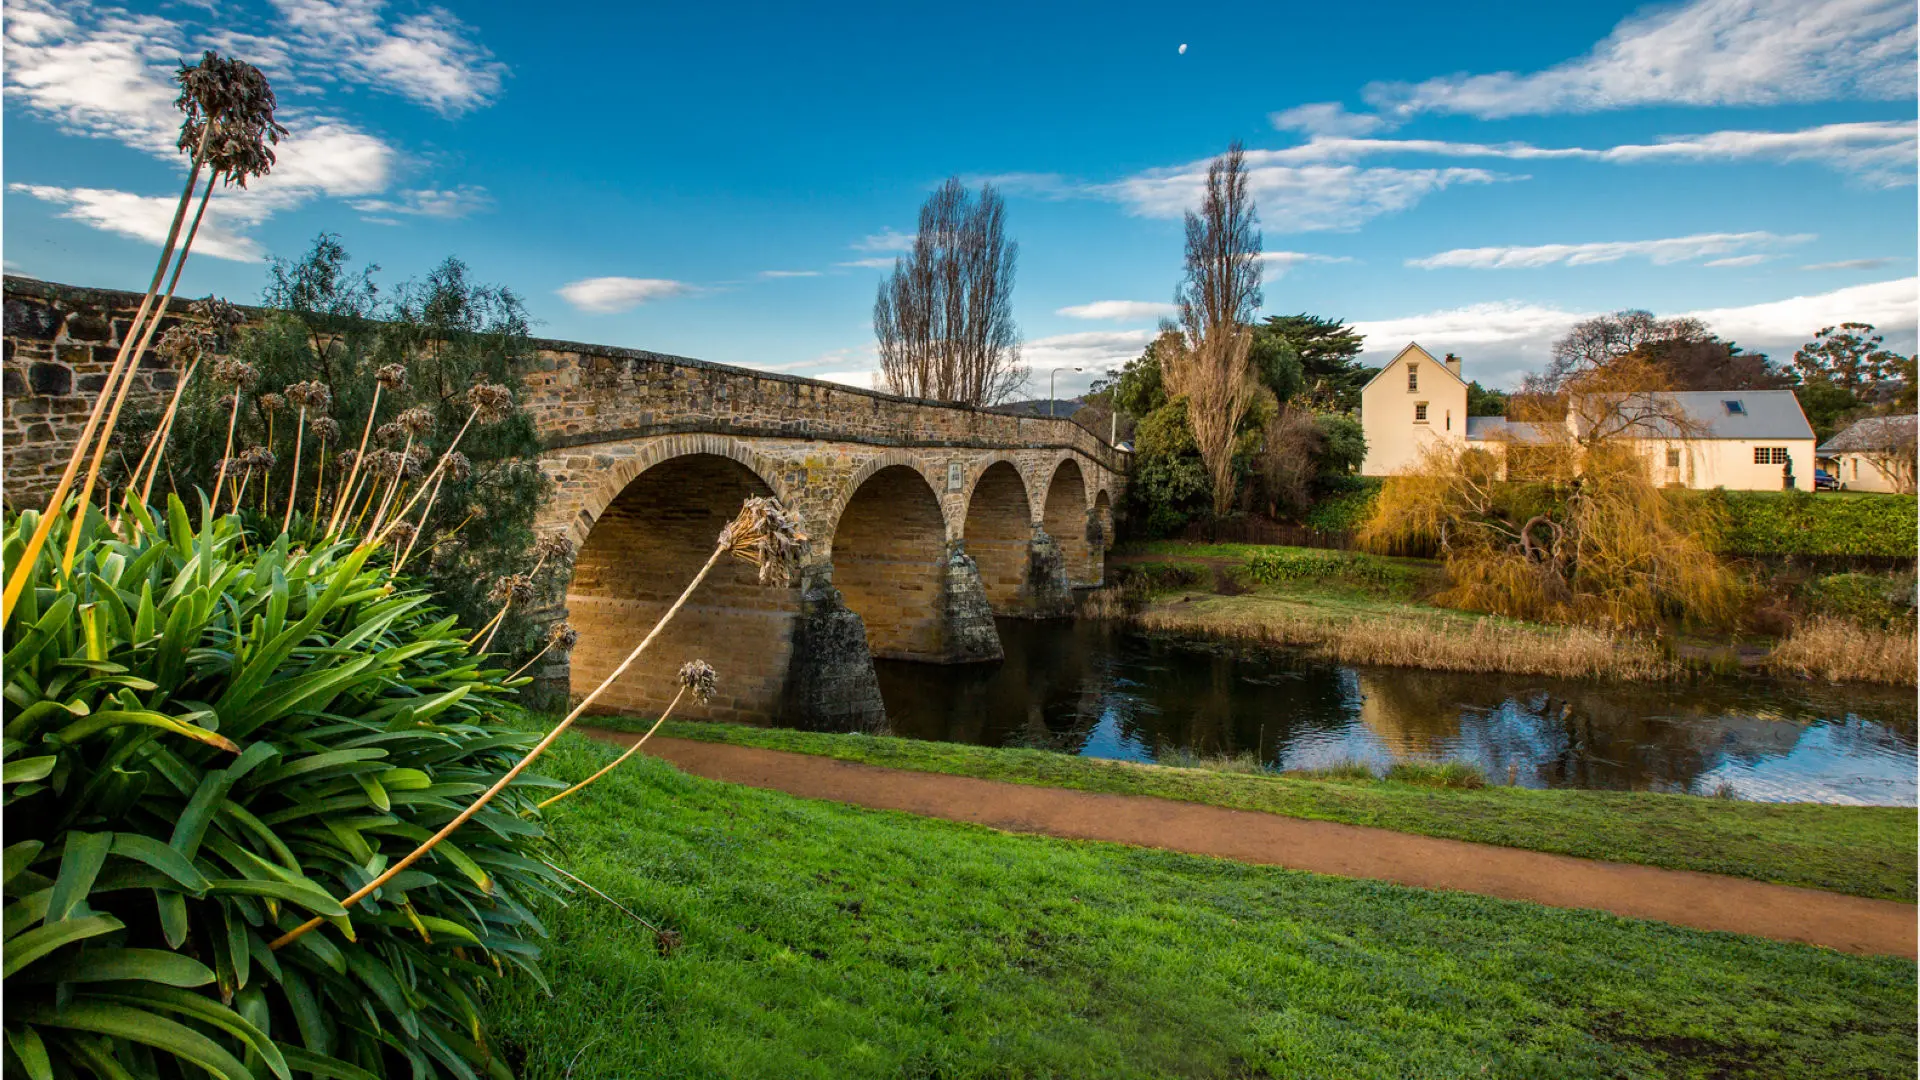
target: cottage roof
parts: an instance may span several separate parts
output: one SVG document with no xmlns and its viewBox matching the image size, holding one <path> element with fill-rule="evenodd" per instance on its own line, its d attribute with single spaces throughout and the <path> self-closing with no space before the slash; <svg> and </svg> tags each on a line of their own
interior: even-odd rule
<svg viewBox="0 0 1920 1080">
<path fill-rule="evenodd" d="M 1856 422 L 1838 433 L 1817 449 L 1821 453 L 1834 453 L 1882 450 L 1915 445 L 1920 429 L 1920 418 L 1912 414 L 1892 416 L 1869 417 Z"/>
<path fill-rule="evenodd" d="M 1652 396 L 1674 405 L 1693 430 L 1682 433 L 1661 421 L 1647 425 L 1656 430 L 1630 433 L 1637 437 L 1663 437 L 1707 439 L 1813 439 L 1814 433 L 1791 390 L 1663 391 Z M 1576 428 L 1584 426 L 1579 409 L 1574 411 Z"/>
<path fill-rule="evenodd" d="M 1545 444 L 1553 441 L 1556 428 L 1564 435 L 1564 428 L 1556 424 L 1513 421 L 1497 416 L 1483 417 L 1468 417 L 1466 421 L 1466 438 L 1470 441 L 1496 441 L 1526 444 Z"/>
</svg>

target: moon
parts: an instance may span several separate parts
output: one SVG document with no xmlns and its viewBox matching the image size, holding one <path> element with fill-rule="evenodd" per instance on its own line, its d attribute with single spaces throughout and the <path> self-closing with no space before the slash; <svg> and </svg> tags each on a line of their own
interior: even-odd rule
<svg viewBox="0 0 1920 1080">
<path fill-rule="evenodd" d="M 1181 43 L 1178 48 L 1178 54 L 1183 55 L 1186 53 L 1188 47 L 1186 43 Z"/>
</svg>

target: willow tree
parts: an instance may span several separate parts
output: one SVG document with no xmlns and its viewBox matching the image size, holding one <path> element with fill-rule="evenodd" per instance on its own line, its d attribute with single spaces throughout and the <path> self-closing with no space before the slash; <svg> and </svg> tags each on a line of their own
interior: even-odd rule
<svg viewBox="0 0 1920 1080">
<path fill-rule="evenodd" d="M 1249 193 L 1242 146 L 1236 141 L 1225 154 L 1210 163 L 1200 210 L 1185 213 L 1185 277 L 1176 297 L 1180 314 L 1179 337 L 1163 360 L 1163 379 L 1171 396 L 1186 398 L 1194 437 L 1211 482 L 1214 516 L 1225 516 L 1235 496 L 1234 461 L 1239 426 L 1254 402 L 1261 381 L 1249 360 L 1253 337 L 1250 325 L 1261 302 L 1260 237 L 1256 209 Z"/>
<path fill-rule="evenodd" d="M 874 309 L 874 323 L 882 375 L 889 391 L 905 395 L 979 406 L 1001 402 L 1022 388 L 1027 374 L 1020 364 L 1020 337 L 1010 309 L 1018 245 L 1005 236 L 1005 202 L 991 185 L 983 185 L 976 196 L 956 177 L 948 179 L 922 206 L 911 252 L 897 259 L 890 277 L 879 286 Z"/>
</svg>

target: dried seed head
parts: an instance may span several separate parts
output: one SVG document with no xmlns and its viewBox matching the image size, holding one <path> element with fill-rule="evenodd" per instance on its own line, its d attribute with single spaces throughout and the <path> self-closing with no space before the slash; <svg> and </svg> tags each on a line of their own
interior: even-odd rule
<svg viewBox="0 0 1920 1080">
<path fill-rule="evenodd" d="M 182 325 L 176 325 L 162 334 L 156 346 L 156 353 L 175 365 L 184 367 L 198 360 L 206 346 L 204 335 L 198 330 Z"/>
<path fill-rule="evenodd" d="M 269 414 L 276 413 L 286 407 L 288 403 L 287 398 L 278 393 L 270 392 L 264 392 L 257 397 L 257 403 L 262 410 Z"/>
<path fill-rule="evenodd" d="M 407 373 L 405 367 L 398 363 L 391 363 L 376 369 L 375 378 L 378 385 L 389 392 L 404 388 L 407 384 Z"/>
<path fill-rule="evenodd" d="M 451 451 L 445 457 L 444 473 L 447 479 L 457 483 L 464 481 L 470 477 L 472 473 L 471 461 L 460 451 Z"/>
<path fill-rule="evenodd" d="M 203 319 L 207 326 L 217 333 L 223 334 L 244 323 L 247 319 L 240 308 L 210 294 L 206 299 L 189 303 L 189 312 Z"/>
<path fill-rule="evenodd" d="M 485 502 L 475 502 L 469 509 L 469 513 L 472 518 L 476 520 L 484 520 L 490 515 Z"/>
<path fill-rule="evenodd" d="M 323 443 L 329 443 L 338 439 L 341 429 L 337 421 L 330 417 L 324 416 L 315 416 L 308 419 L 308 431 Z"/>
<path fill-rule="evenodd" d="M 718 539 L 719 546 L 728 553 L 757 566 L 761 584 L 786 584 L 791 578 L 807 539 L 799 513 L 785 508 L 774 498 L 754 496 L 746 499 L 738 516 L 723 529 Z"/>
<path fill-rule="evenodd" d="M 417 437 L 431 431 L 435 424 L 435 417 L 431 410 L 423 406 L 415 406 L 402 412 L 394 422 L 410 434 Z"/>
<path fill-rule="evenodd" d="M 374 434 L 375 439 L 383 443 L 394 444 L 404 442 L 407 436 L 407 430 L 395 420 L 378 426 Z"/>
<path fill-rule="evenodd" d="M 564 652 L 569 651 L 577 644 L 579 635 L 569 622 L 563 620 L 554 624 L 549 631 L 549 639 L 554 647 Z"/>
<path fill-rule="evenodd" d="M 691 694 L 696 702 L 703 703 L 709 700 L 715 691 L 717 678 L 717 673 L 713 667 L 703 660 L 696 659 L 686 663 L 679 669 L 678 678 L 680 685 Z"/>
<path fill-rule="evenodd" d="M 503 385 L 483 382 L 472 386 L 467 393 L 468 402 L 483 422 L 494 422 L 508 415 L 513 410 L 513 399 L 511 391 Z"/>
<path fill-rule="evenodd" d="M 409 522 L 400 521 L 392 524 L 387 531 L 387 544 L 396 550 L 402 550 L 411 544 L 417 533 L 416 527 Z"/>
<path fill-rule="evenodd" d="M 216 400 L 216 406 L 220 411 L 227 412 L 231 412 L 237 404 L 238 395 L 231 392 L 220 396 Z"/>
<path fill-rule="evenodd" d="M 345 449 L 336 458 L 337 466 L 344 474 L 353 470 L 359 458 L 358 450 L 353 449 Z M 338 434 L 338 425 L 334 424 L 334 432 Z"/>
<path fill-rule="evenodd" d="M 572 558 L 574 553 L 574 544 L 565 534 L 555 533 L 539 538 L 534 545 L 534 554 L 537 560 L 564 563 Z"/>
<path fill-rule="evenodd" d="M 257 469 L 263 471 L 271 470 L 277 462 L 276 456 L 264 447 L 256 446 L 245 449 L 235 460 L 242 469 Z"/>
<path fill-rule="evenodd" d="M 331 406 L 331 390 L 326 384 L 317 380 L 309 380 L 295 383 L 285 388 L 286 398 L 290 403 L 311 413 L 325 413 Z"/>
<path fill-rule="evenodd" d="M 404 459 L 397 451 L 383 449 L 368 452 L 364 468 L 376 477 L 389 478 L 395 476 L 403 466 Z"/>
<path fill-rule="evenodd" d="M 530 578 L 524 574 L 513 574 L 499 576 L 490 590 L 489 597 L 493 602 L 502 604 L 510 602 L 521 604 L 531 603 L 535 595 L 533 584 Z"/>
<path fill-rule="evenodd" d="M 408 450 L 404 456 L 407 478 L 416 479 L 424 475 L 433 461 L 433 453 L 424 446 L 416 445 Z"/>
<path fill-rule="evenodd" d="M 175 105 L 186 114 L 178 147 L 189 155 L 200 149 L 203 132 L 208 132 L 205 146 L 206 160 L 215 174 L 244 187 L 248 178 L 268 174 L 276 159 L 270 147 L 288 132 L 274 120 L 275 97 L 265 76 L 253 65 L 207 51 L 198 65 L 181 67 L 175 78 L 182 88 Z"/>
<path fill-rule="evenodd" d="M 258 370 L 252 365 L 243 361 L 227 358 L 219 361 L 213 368 L 212 376 L 216 382 L 245 389 L 254 385 L 258 379 Z"/>
</svg>

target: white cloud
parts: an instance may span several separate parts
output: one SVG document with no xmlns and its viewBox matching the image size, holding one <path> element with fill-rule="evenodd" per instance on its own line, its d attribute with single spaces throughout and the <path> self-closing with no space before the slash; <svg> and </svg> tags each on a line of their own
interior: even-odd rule
<svg viewBox="0 0 1920 1080">
<path fill-rule="evenodd" d="M 381 91 L 398 94 L 445 115 L 455 115 L 490 104 L 498 95 L 507 70 L 454 14 L 438 6 L 393 22 L 383 16 L 384 0 L 273 0 L 288 27 L 299 35 L 295 50 L 316 60 L 324 58 L 334 71 L 350 81 Z"/>
<path fill-rule="evenodd" d="M 607 276 L 579 280 L 566 284 L 557 291 L 560 296 L 581 311 L 596 314 L 618 313 L 645 303 L 683 295 L 691 291 L 691 286 L 675 280 Z"/>
<path fill-rule="evenodd" d="M 1805 234 L 1781 236 L 1769 232 L 1757 231 L 1741 233 L 1714 233 L 1651 240 L 1463 248 L 1407 260 L 1406 265 L 1419 268 L 1530 269 L 1559 264 L 1574 266 L 1614 262 L 1628 257 L 1645 258 L 1658 265 L 1732 253 L 1742 249 L 1808 242 L 1816 237 Z M 1722 261 L 1710 265 L 1744 265 L 1748 263 Z"/>
<path fill-rule="evenodd" d="M 815 270 L 769 270 L 760 272 L 759 277 L 773 279 L 816 277 L 821 275 L 821 271 Z"/>
<path fill-rule="evenodd" d="M 59 216 L 106 231 L 158 245 L 166 240 L 177 205 L 177 196 L 146 196 L 109 189 L 78 188 L 12 183 L 7 189 L 64 207 Z M 268 200 L 216 195 L 210 202 L 191 249 L 193 254 L 236 261 L 257 262 L 265 258 L 262 249 L 244 230 L 260 221 L 264 213 L 270 213 Z"/>
<path fill-rule="evenodd" d="M 1115 331 L 1083 331 L 1045 337 L 1026 342 L 1022 347 L 1021 363 L 1043 380 L 1051 369 L 1058 367 L 1081 367 L 1092 373 L 1112 370 L 1139 356 L 1158 333 L 1153 328 Z M 1066 385 L 1063 372 L 1062 388 Z"/>
<path fill-rule="evenodd" d="M 1385 119 L 1376 115 L 1351 113 L 1339 102 L 1323 102 L 1303 105 L 1271 114 L 1269 119 L 1273 127 L 1279 130 L 1299 131 L 1310 135 L 1349 136 L 1365 135 L 1389 126 Z"/>
<path fill-rule="evenodd" d="M 1475 168 L 1366 168 L 1348 165 L 1285 165 L 1287 151 L 1249 150 L 1245 154 L 1248 187 L 1258 206 L 1264 228 L 1281 233 L 1353 229 L 1373 218 L 1409 208 L 1430 193 L 1459 184 L 1481 184 L 1516 178 Z M 1117 200 L 1137 215 L 1175 219 L 1201 201 L 1209 159 L 1178 166 L 1149 170 L 1110 184 L 1093 185 L 1088 192 Z"/>
<path fill-rule="evenodd" d="M 1872 257 L 1802 265 L 1799 269 L 1814 271 L 1843 270 L 1866 270 L 1883 268 L 1893 263 L 1894 259 L 1886 257 Z"/>
<path fill-rule="evenodd" d="M 1588 160 L 1619 164 L 1764 160 L 1784 162 L 1815 162 L 1888 186 L 1913 183 L 1915 154 L 1920 151 L 1914 121 L 1878 121 L 1831 124 L 1793 131 L 1726 130 L 1699 134 L 1662 137 L 1652 143 L 1619 145 L 1603 148 L 1537 146 L 1525 142 L 1477 143 L 1442 140 L 1316 136 L 1301 145 L 1267 153 L 1277 162 L 1303 163 L 1359 160 L 1368 157 L 1400 154 L 1516 160 Z"/>
<path fill-rule="evenodd" d="M 408 69 L 381 85 L 446 112 L 484 103 L 489 61 L 477 44 L 460 44 L 465 29 L 439 8 L 411 17 L 391 30 L 380 20 L 381 0 L 290 0 L 283 8 L 287 23 L 258 34 L 230 25 L 208 28 L 82 1 L 9 0 L 6 9 L 5 83 L 8 101 L 78 136 L 108 139 L 176 165 L 185 164 L 176 146 L 180 121 L 172 76 L 181 59 L 209 46 L 232 50 L 269 70 L 282 99 L 279 117 L 292 131 L 275 149 L 275 167 L 244 189 L 223 187 L 213 199 L 195 251 L 216 257 L 257 261 L 262 252 L 248 231 L 273 215 L 322 197 L 356 199 L 353 205 L 388 222 L 396 215 L 456 218 L 488 204 L 481 187 L 423 188 L 387 198 L 400 154 L 388 143 L 335 116 L 286 102 L 319 82 L 380 77 L 379 55 Z M 61 216 L 118 234 L 159 241 L 152 219 L 170 213 L 175 196 L 30 184 L 13 189 L 64 206 Z M 443 68 L 463 56 L 480 72 L 463 97 Z"/>
<path fill-rule="evenodd" d="M 896 264 L 896 258 L 891 256 L 872 257 L 836 263 L 835 266 L 854 268 L 890 269 Z"/>
<path fill-rule="evenodd" d="M 1134 321 L 1156 320 L 1162 317 L 1170 317 L 1178 312 L 1175 304 L 1158 302 L 1118 300 L 1106 300 L 1064 307 L 1056 310 L 1055 314 L 1071 318 L 1089 320 Z"/>
<path fill-rule="evenodd" d="M 849 246 L 856 250 L 867 251 L 906 251 L 912 249 L 915 239 L 915 235 L 901 233 L 889 227 L 876 234 L 872 234 L 855 241 Z"/>
<path fill-rule="evenodd" d="M 1356 261 L 1350 256 L 1333 256 L 1311 253 L 1282 250 L 1262 252 L 1258 259 L 1267 266 L 1269 274 L 1274 278 L 1282 277 L 1296 266 L 1306 263 L 1351 263 Z"/>
<path fill-rule="evenodd" d="M 1367 100 L 1395 117 L 1440 111 L 1488 118 L 1590 111 L 1659 104 L 1700 106 L 1761 105 L 1801 101 L 1910 98 L 1914 91 L 1916 38 L 1913 5 L 1905 0 L 1694 0 L 1683 5 L 1654 7 L 1625 19 L 1587 55 L 1535 73 L 1457 74 L 1417 83 L 1374 83 L 1365 90 Z"/>
<path fill-rule="evenodd" d="M 447 190 L 425 189 L 402 192 L 398 199 L 368 199 L 351 203 L 354 209 L 371 214 L 396 214 L 445 219 L 462 218 L 492 206 L 492 198 L 484 187 L 462 185 L 456 188 Z"/>
<path fill-rule="evenodd" d="M 1540 369 L 1550 355 L 1552 343 L 1577 322 L 1598 314 L 1518 301 L 1484 303 L 1393 318 L 1355 321 L 1354 328 L 1367 337 L 1361 361 L 1380 365 L 1411 340 L 1435 352 L 1455 351 L 1465 358 L 1465 376 L 1490 386 L 1515 386 L 1526 373 Z M 1920 302 L 1920 278 L 1909 278 L 1850 287 L 1820 294 L 1733 307 L 1661 313 L 1699 317 L 1720 337 L 1738 342 L 1744 349 L 1785 360 L 1821 327 L 1848 321 L 1870 322 L 1886 335 L 1889 346 L 1906 352 L 1914 347 Z"/>
<path fill-rule="evenodd" d="M 1743 255 L 1723 257 L 1706 261 L 1702 266 L 1720 268 L 1731 268 L 1755 266 L 1767 261 L 1774 257 L 1763 252 Z"/>
</svg>

